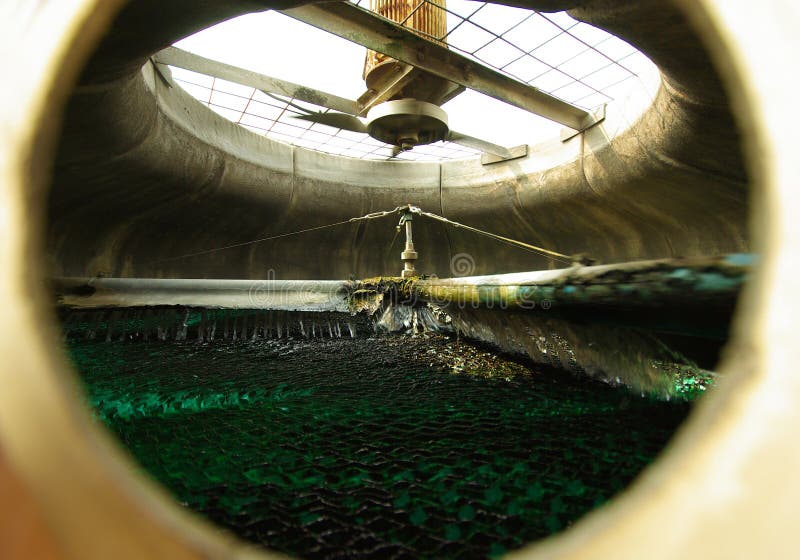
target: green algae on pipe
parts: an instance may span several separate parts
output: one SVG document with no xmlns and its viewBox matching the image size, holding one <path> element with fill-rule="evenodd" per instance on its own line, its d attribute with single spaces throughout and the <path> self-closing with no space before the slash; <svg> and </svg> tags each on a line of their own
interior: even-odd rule
<svg viewBox="0 0 800 560">
<path fill-rule="evenodd" d="M 754 257 L 746 255 L 731 255 L 726 257 L 657 260 L 553 270 L 457 278 L 420 278 L 412 282 L 407 289 L 427 301 L 532 309 L 537 305 L 578 304 L 648 305 L 700 296 L 713 298 L 717 296 L 727 298 L 737 294 L 751 269 Z"/>
<path fill-rule="evenodd" d="M 712 258 L 670 259 L 500 275 L 442 279 L 428 278 L 414 280 L 404 288 L 405 295 L 439 305 L 495 309 L 511 309 L 548 312 L 554 315 L 652 328 L 658 330 L 723 338 L 739 292 L 756 260 L 752 255 L 730 255 Z"/>
</svg>

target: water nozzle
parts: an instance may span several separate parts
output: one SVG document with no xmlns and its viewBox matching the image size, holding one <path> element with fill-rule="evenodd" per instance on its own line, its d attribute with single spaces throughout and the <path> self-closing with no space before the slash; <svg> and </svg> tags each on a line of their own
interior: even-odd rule
<svg viewBox="0 0 800 560">
<path fill-rule="evenodd" d="M 405 225 L 406 239 L 405 248 L 401 255 L 401 259 L 404 263 L 404 267 L 401 273 L 401 278 L 409 278 L 418 275 L 414 263 L 418 259 L 418 254 L 414 249 L 412 231 L 412 227 L 413 215 L 411 211 L 411 205 L 403 214 L 400 221 L 400 225 Z"/>
</svg>

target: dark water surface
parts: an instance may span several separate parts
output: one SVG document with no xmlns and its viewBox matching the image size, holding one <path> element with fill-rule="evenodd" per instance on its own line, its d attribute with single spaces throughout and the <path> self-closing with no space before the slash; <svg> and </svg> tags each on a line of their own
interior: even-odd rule
<svg viewBox="0 0 800 560">
<path fill-rule="evenodd" d="M 689 404 L 655 401 L 559 371 L 536 370 L 447 337 L 428 335 L 423 337 L 389 336 L 356 339 L 221 341 L 210 343 L 69 341 L 68 350 L 84 380 L 95 415 L 115 433 L 141 465 L 181 503 L 249 541 L 303 558 L 490 558 L 562 529 L 621 490 L 658 454 L 689 411 Z"/>
</svg>

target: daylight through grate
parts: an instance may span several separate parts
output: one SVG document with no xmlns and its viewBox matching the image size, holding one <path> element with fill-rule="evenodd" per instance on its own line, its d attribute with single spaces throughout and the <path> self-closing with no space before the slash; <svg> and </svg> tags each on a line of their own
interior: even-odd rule
<svg viewBox="0 0 800 560">
<path fill-rule="evenodd" d="M 429 4 L 447 11 L 447 32 L 442 36 L 428 38 L 447 42 L 448 47 L 478 62 L 572 104 L 588 110 L 626 95 L 636 86 L 640 76 L 653 68 L 652 62 L 628 43 L 606 32 L 573 19 L 565 12 L 543 13 L 500 5 L 462 0 L 448 0 L 445 6 L 433 0 L 417 0 L 412 13 Z M 327 153 L 361 159 L 385 160 L 392 158 L 392 147 L 366 135 L 293 118 L 307 111 L 329 111 L 324 108 L 182 69 L 172 67 L 173 77 L 191 95 L 225 118 L 254 132 L 285 143 Z M 458 160 L 475 157 L 479 151 L 451 142 L 437 142 L 397 154 L 394 159 L 416 161 Z M 447 110 L 466 104 L 466 98 L 480 107 L 503 103 L 470 90 L 443 106 Z M 353 0 L 353 4 L 369 9 L 370 0 Z M 313 36 L 297 39 L 305 45 L 313 44 Z M 412 22 L 407 18 L 401 25 L 409 26 Z M 354 75 L 360 73 L 361 68 L 353 68 Z M 531 117 L 521 109 L 520 116 Z M 309 33 L 320 32 L 309 27 Z M 503 123 L 495 123 L 495 130 Z M 531 142 L 545 139 L 531 138 Z M 282 19 L 285 15 L 273 13 Z"/>
</svg>

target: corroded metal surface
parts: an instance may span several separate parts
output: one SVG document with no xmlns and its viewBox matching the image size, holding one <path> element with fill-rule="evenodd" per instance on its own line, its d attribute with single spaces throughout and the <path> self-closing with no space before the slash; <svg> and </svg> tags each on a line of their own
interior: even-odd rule
<svg viewBox="0 0 800 560">
<path fill-rule="evenodd" d="M 693 370 L 714 368 L 722 346 L 729 338 L 731 321 L 737 301 L 756 261 L 753 255 L 730 255 L 718 258 L 672 259 L 478 277 L 448 278 L 376 278 L 358 282 L 351 295 L 351 310 L 374 314 L 380 307 L 432 305 L 448 314 L 453 328 L 464 336 L 489 343 L 506 351 L 525 355 L 534 361 L 628 386 L 635 390 L 669 396 L 673 390 L 672 376 L 676 368 Z"/>
<path fill-rule="evenodd" d="M 370 10 L 384 17 L 400 24 L 430 40 L 445 36 L 447 32 L 447 22 L 446 1 L 442 0 L 436 5 L 428 3 L 418 3 L 413 5 L 405 0 L 370 0 Z M 377 82 L 387 71 L 396 72 L 397 66 L 403 64 L 388 58 L 385 54 L 368 50 L 366 57 L 363 75 L 369 89 L 375 88 Z M 440 43 L 445 44 L 445 40 Z"/>
<path fill-rule="evenodd" d="M 755 259 L 750 255 L 733 255 L 716 258 L 673 259 L 655 261 L 647 261 L 536 272 L 475 277 L 415 280 L 403 288 L 406 292 L 426 301 L 457 309 L 468 307 L 504 310 L 515 309 L 585 322 L 616 323 L 662 331 L 724 339 L 740 292 L 752 270 Z"/>
<path fill-rule="evenodd" d="M 517 312 L 545 318 L 558 318 L 581 322 L 603 323 L 719 339 L 727 339 L 731 317 L 743 287 L 752 274 L 757 260 L 753 255 L 730 255 L 716 258 L 670 259 L 519 273 L 475 277 L 447 278 L 415 277 L 411 278 L 379 277 L 361 280 L 354 284 L 349 295 L 350 311 L 374 313 L 384 301 L 412 305 L 424 302 L 438 306 L 454 314 L 463 309 L 481 309 Z"/>
</svg>

